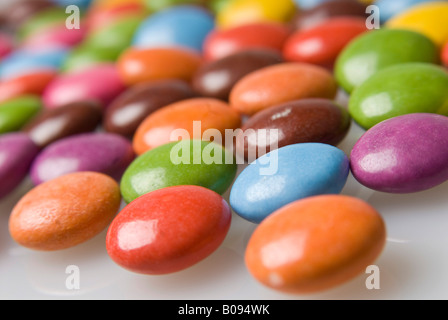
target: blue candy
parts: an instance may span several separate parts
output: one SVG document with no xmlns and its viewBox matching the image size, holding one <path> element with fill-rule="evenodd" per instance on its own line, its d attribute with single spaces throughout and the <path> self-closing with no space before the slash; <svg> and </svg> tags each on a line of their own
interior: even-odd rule
<svg viewBox="0 0 448 320">
<path fill-rule="evenodd" d="M 346 183 L 349 172 L 349 159 L 343 151 L 331 145 L 319 143 L 301 143 L 283 147 L 266 154 L 247 166 L 235 180 L 230 193 L 230 204 L 232 208 L 238 215 L 247 220 L 255 223 L 259 223 L 274 211 L 294 201 L 315 195 L 328 194 L 337 194 L 341 192 Z"/>
<path fill-rule="evenodd" d="M 332 1 L 330 0 L 294 0 L 294 1 L 299 8 L 302 9 L 310 9 L 315 7 L 318 5 L 323 4 L 321 3 Z"/>
<path fill-rule="evenodd" d="M 387 0 L 378 0 L 373 3 L 379 8 L 380 16 L 380 21 L 385 22 L 397 14 L 402 12 L 407 9 L 417 4 L 434 1 L 432 0 L 393 0 L 395 1 Z"/>
<path fill-rule="evenodd" d="M 64 48 L 59 48 L 55 49 L 41 50 L 36 51 L 20 50 L 14 52 L 8 56 L 8 57 L 1 61 L 0 68 L 0 79 L 4 80 L 37 71 L 44 70 L 59 70 L 67 57 L 68 53 L 68 50 Z"/>
<path fill-rule="evenodd" d="M 204 9 L 191 5 L 178 6 L 162 10 L 152 15 L 142 22 L 135 34 L 132 44 L 132 46 L 140 48 L 181 46 L 201 52 L 205 38 L 215 27 L 215 22 L 213 16 Z"/>
<path fill-rule="evenodd" d="M 81 9 L 85 9 L 89 7 L 91 5 L 92 1 L 93 0 L 52 0 L 52 2 L 53 2 L 60 6 L 66 6 L 75 5 L 81 8 Z"/>
</svg>

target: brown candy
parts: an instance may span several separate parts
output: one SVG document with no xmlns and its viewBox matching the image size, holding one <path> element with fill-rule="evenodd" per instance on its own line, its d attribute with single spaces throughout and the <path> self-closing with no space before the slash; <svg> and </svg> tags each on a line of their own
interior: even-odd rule
<svg viewBox="0 0 448 320">
<path fill-rule="evenodd" d="M 228 100 L 231 90 L 238 80 L 253 71 L 260 69 L 264 67 L 283 62 L 282 56 L 275 51 L 266 49 L 252 49 L 239 52 L 214 61 L 209 62 L 203 65 L 196 73 L 193 78 L 193 87 L 200 95 L 224 100 Z"/>
<path fill-rule="evenodd" d="M 301 30 L 313 27 L 329 19 L 330 18 L 342 16 L 356 16 L 368 18 L 366 11 L 366 5 L 357 0 L 335 0 L 331 1 L 326 1 L 310 9 L 299 11 L 291 21 L 292 28 L 296 30 Z"/>
<path fill-rule="evenodd" d="M 312 98 L 288 102 L 262 111 L 248 119 L 242 128 L 242 133 L 237 136 L 237 148 L 238 154 L 248 159 L 249 152 L 258 151 L 256 155 L 258 157 L 264 154 L 260 150 L 258 143 L 266 144 L 264 139 L 259 141 L 257 140 L 259 130 L 267 130 L 278 129 L 278 135 L 273 135 L 278 137 L 278 147 L 299 143 L 313 142 L 330 144 L 335 146 L 344 139 L 350 127 L 351 121 L 348 111 L 331 100 L 327 99 Z M 269 141 L 267 144 L 266 153 L 273 150 L 268 145 L 273 141 Z"/>
<path fill-rule="evenodd" d="M 46 9 L 51 8 L 56 6 L 55 3 L 49 0 L 18 0 L 11 3 L 1 14 L 2 18 L 2 24 L 11 29 L 14 30 L 20 27 L 23 23 L 32 18 L 36 14 Z"/>
<path fill-rule="evenodd" d="M 153 82 L 149 82 L 131 87 L 111 103 L 107 110 L 103 122 L 103 126 L 106 131 L 115 133 L 129 137 L 133 136 L 138 127 L 147 116 L 153 112 L 165 106 L 181 100 L 189 99 L 196 96 L 196 94 L 188 83 L 181 80 L 164 80 Z"/>
<path fill-rule="evenodd" d="M 28 123 L 23 129 L 39 147 L 43 148 L 60 139 L 76 134 L 90 132 L 95 130 L 101 122 L 102 116 L 102 111 L 100 107 L 97 103 L 90 101 L 83 101 L 68 104 L 54 109 L 45 109 Z"/>
</svg>

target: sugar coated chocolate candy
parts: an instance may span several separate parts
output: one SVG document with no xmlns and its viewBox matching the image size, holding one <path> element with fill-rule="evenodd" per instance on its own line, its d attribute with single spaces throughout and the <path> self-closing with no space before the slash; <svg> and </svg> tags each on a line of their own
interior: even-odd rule
<svg viewBox="0 0 448 320">
<path fill-rule="evenodd" d="M 263 221 L 256 229 L 249 240 L 245 254 L 245 263 L 251 275 L 262 284 L 271 289 L 291 294 L 310 294 L 329 290 L 346 283 L 365 272 L 366 268 L 375 262 L 382 252 L 386 243 L 386 228 L 384 220 L 378 211 L 365 201 L 350 196 L 340 195 L 321 195 L 297 201 L 281 208 Z"/>
<path fill-rule="evenodd" d="M 140 196 L 149 192 L 167 187 L 181 185 L 196 185 L 208 188 L 220 194 L 225 193 L 234 180 L 237 170 L 237 165 L 233 155 L 232 151 L 227 150 L 221 145 L 214 142 L 204 141 L 194 139 L 171 142 L 150 150 L 139 156 L 130 164 L 125 172 L 121 181 L 121 192 L 124 199 L 128 203 L 134 200 Z"/>
<path fill-rule="evenodd" d="M 39 151 L 38 146 L 31 140 L 27 134 L 18 132 L 17 132 L 0 135 L 0 199 L 5 197 L 12 193 L 15 189 L 24 179 L 28 175 L 29 169 Z"/>
<path fill-rule="evenodd" d="M 336 146 L 346 137 L 351 126 L 351 118 L 346 108 L 328 99 L 312 98 L 297 100 L 278 105 L 259 112 L 252 116 L 245 122 L 236 138 L 236 152 L 250 162 L 266 153 L 278 148 L 293 144 L 310 142 L 325 143 Z M 263 135 L 267 135 L 265 139 Z"/>
<path fill-rule="evenodd" d="M 232 186 L 230 194 L 230 205 L 235 212 L 245 219 L 253 222 L 258 223 L 283 206 L 297 200 L 316 195 L 325 194 L 339 194 L 345 185 L 349 172 L 349 159 L 343 151 L 331 145 L 319 143 L 298 143 L 274 150 L 260 157 L 244 169 L 238 176 Z"/>
<path fill-rule="evenodd" d="M 30 170 L 31 179 L 35 185 L 54 179 L 60 176 L 75 172 L 87 171 L 98 172 L 108 175 L 118 181 L 120 180 L 123 173 L 135 157 L 131 143 L 126 139 L 119 135 L 110 133 L 93 132 L 78 134 L 66 137 L 55 142 L 46 147 L 36 158 Z"/>
<path fill-rule="evenodd" d="M 413 31 L 407 30 L 383 28 L 384 29 L 374 30 L 362 34 L 347 45 L 337 57 L 335 65 L 335 76 L 341 88 L 350 93 L 375 73 L 384 68 L 401 63 L 416 62 L 424 62 L 438 64 L 440 57 L 439 50 L 433 41 L 424 35 Z"/>
<path fill-rule="evenodd" d="M 132 138 L 141 123 L 152 113 L 159 109 L 168 105 L 182 100 L 186 100 L 197 96 L 190 85 L 186 82 L 182 80 L 170 79 L 144 83 L 133 86 L 126 90 L 120 95 L 110 104 L 105 113 L 103 123 L 103 128 L 108 132 L 120 134 L 127 137 Z"/>
<path fill-rule="evenodd" d="M 186 185 L 164 188 L 141 196 L 126 206 L 117 216 L 111 224 L 108 230 L 106 242 L 107 251 L 112 260 L 124 268 L 136 273 L 156 275 L 168 274 L 184 270 L 202 261 L 219 248 L 225 238 L 230 227 L 231 219 L 231 210 L 225 200 L 218 194 L 204 187 Z"/>
<path fill-rule="evenodd" d="M 24 195 L 14 207 L 9 219 L 9 231 L 12 239 L 22 246 L 39 251 L 50 251 L 63 250 L 76 246 L 89 240 L 96 236 L 108 227 L 120 208 L 121 198 L 117 182 L 104 174 L 92 172 L 77 172 L 53 179 L 34 188 Z"/>
<path fill-rule="evenodd" d="M 216 29 L 209 33 L 204 42 L 203 52 L 203 56 L 206 61 L 211 61 L 220 59 L 232 54 L 249 49 L 269 49 L 281 53 L 285 42 L 291 31 L 286 25 L 280 23 L 270 22 L 254 22 L 222 30 Z"/>
<path fill-rule="evenodd" d="M 145 48 L 143 49 L 131 47 L 120 56 L 117 65 L 122 81 L 129 86 L 145 82 L 158 80 L 175 79 L 187 81 L 191 80 L 194 74 L 201 64 L 202 58 L 200 54 L 192 50 L 178 47 L 163 48 Z"/>
<path fill-rule="evenodd" d="M 391 118 L 376 125 L 367 131 L 357 142 L 351 152 L 350 161 L 353 175 L 360 183 L 369 188 L 383 192 L 396 193 L 412 193 L 430 189 L 448 180 L 448 116 L 424 113 L 413 113 Z"/>
<path fill-rule="evenodd" d="M 133 143 L 134 151 L 139 155 L 158 146 L 180 139 L 209 139 L 213 138 L 218 143 L 225 145 L 226 141 L 226 130 L 235 130 L 239 128 L 241 124 L 241 119 L 240 114 L 230 107 L 226 102 L 213 98 L 200 97 L 188 99 L 176 102 L 166 106 L 152 113 L 144 119 L 137 129 L 133 138 Z M 205 136 L 208 132 L 212 137 Z"/>
<path fill-rule="evenodd" d="M 72 135 L 95 131 L 101 122 L 102 116 L 102 110 L 100 104 L 90 101 L 80 101 L 61 106 L 55 109 L 43 109 L 30 121 L 21 130 L 27 133 L 32 140 L 41 148 L 45 148 L 50 144 L 56 141 Z"/>
<path fill-rule="evenodd" d="M 247 49 L 230 55 L 223 58 L 204 63 L 194 75 L 192 81 L 192 85 L 196 92 L 203 96 L 215 98 L 227 101 L 234 85 L 243 77 L 249 73 L 265 67 L 283 62 L 283 58 L 281 54 L 275 51 L 267 49 Z"/>
<path fill-rule="evenodd" d="M 231 91 L 229 100 L 232 108 L 243 114 L 252 115 L 262 110 L 281 103 L 306 98 L 325 98 L 332 99 L 336 97 L 338 87 L 332 74 L 325 68 L 307 63 L 302 63 L 286 62 L 257 70 L 247 75 L 237 82 Z"/>
<path fill-rule="evenodd" d="M 397 116 L 416 112 L 435 113 L 448 115 L 448 72 L 441 66 L 428 63 L 406 63 L 390 67 L 382 70 L 373 75 L 357 88 L 352 93 L 349 99 L 348 109 L 353 119 L 363 128 L 367 129 L 384 120 Z"/>
</svg>

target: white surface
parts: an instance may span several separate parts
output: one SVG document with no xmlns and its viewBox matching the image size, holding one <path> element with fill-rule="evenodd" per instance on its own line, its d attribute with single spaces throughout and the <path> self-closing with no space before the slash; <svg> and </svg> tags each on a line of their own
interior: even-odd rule
<svg viewBox="0 0 448 320">
<path fill-rule="evenodd" d="M 151 276 L 135 274 L 125 270 L 113 263 L 108 256 L 105 247 L 105 232 L 84 244 L 64 251 L 47 253 L 28 250 L 17 245 L 10 237 L 8 231 L 8 217 L 14 205 L 30 187 L 29 181 L 25 181 L 15 193 L 0 202 L 0 299 L 154 299 L 233 300 L 260 299 L 266 300 L 309 299 L 448 299 L 448 231 L 448 207 L 447 202 L 448 182 L 425 192 L 405 195 L 397 195 L 374 192 L 361 186 L 350 176 L 342 193 L 359 197 L 366 200 L 378 210 L 385 219 L 388 231 L 388 241 L 382 254 L 375 263 L 380 269 L 380 289 L 367 289 L 365 284 L 368 274 L 361 274 L 350 282 L 331 290 L 310 296 L 288 295 L 271 290 L 257 283 L 246 270 L 243 258 L 246 244 L 256 225 L 246 221 L 234 215 L 230 231 L 222 246 L 209 257 L 191 268 L 171 275 Z M 66 268 L 70 265 L 77 265 L 80 271 L 80 290 L 70 290 L 66 289 Z M 354 124 L 348 136 L 339 147 L 348 154 L 351 148 L 363 131 Z"/>
</svg>

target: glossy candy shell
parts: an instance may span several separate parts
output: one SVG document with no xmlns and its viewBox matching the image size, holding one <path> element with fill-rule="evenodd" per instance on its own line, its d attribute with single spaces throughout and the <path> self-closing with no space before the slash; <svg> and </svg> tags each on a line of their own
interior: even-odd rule
<svg viewBox="0 0 448 320">
<path fill-rule="evenodd" d="M 179 186 L 158 190 L 141 196 L 124 208 L 114 220 L 108 230 L 106 242 L 107 252 L 114 262 L 130 271 L 143 274 L 160 275 L 178 272 L 193 266 L 206 258 L 220 247 L 229 229 L 231 221 L 231 212 L 229 206 L 221 196 L 208 189 L 196 186 Z"/>
<path fill-rule="evenodd" d="M 347 196 L 337 195 L 324 195 L 297 201 L 278 210 L 260 224 L 252 235 L 246 248 L 245 257 L 246 266 L 253 277 L 265 286 L 274 290 L 291 294 L 308 294 L 326 291 L 346 283 L 363 273 L 381 254 L 386 242 L 386 227 L 381 215 L 367 203 L 359 199 Z"/>
</svg>

